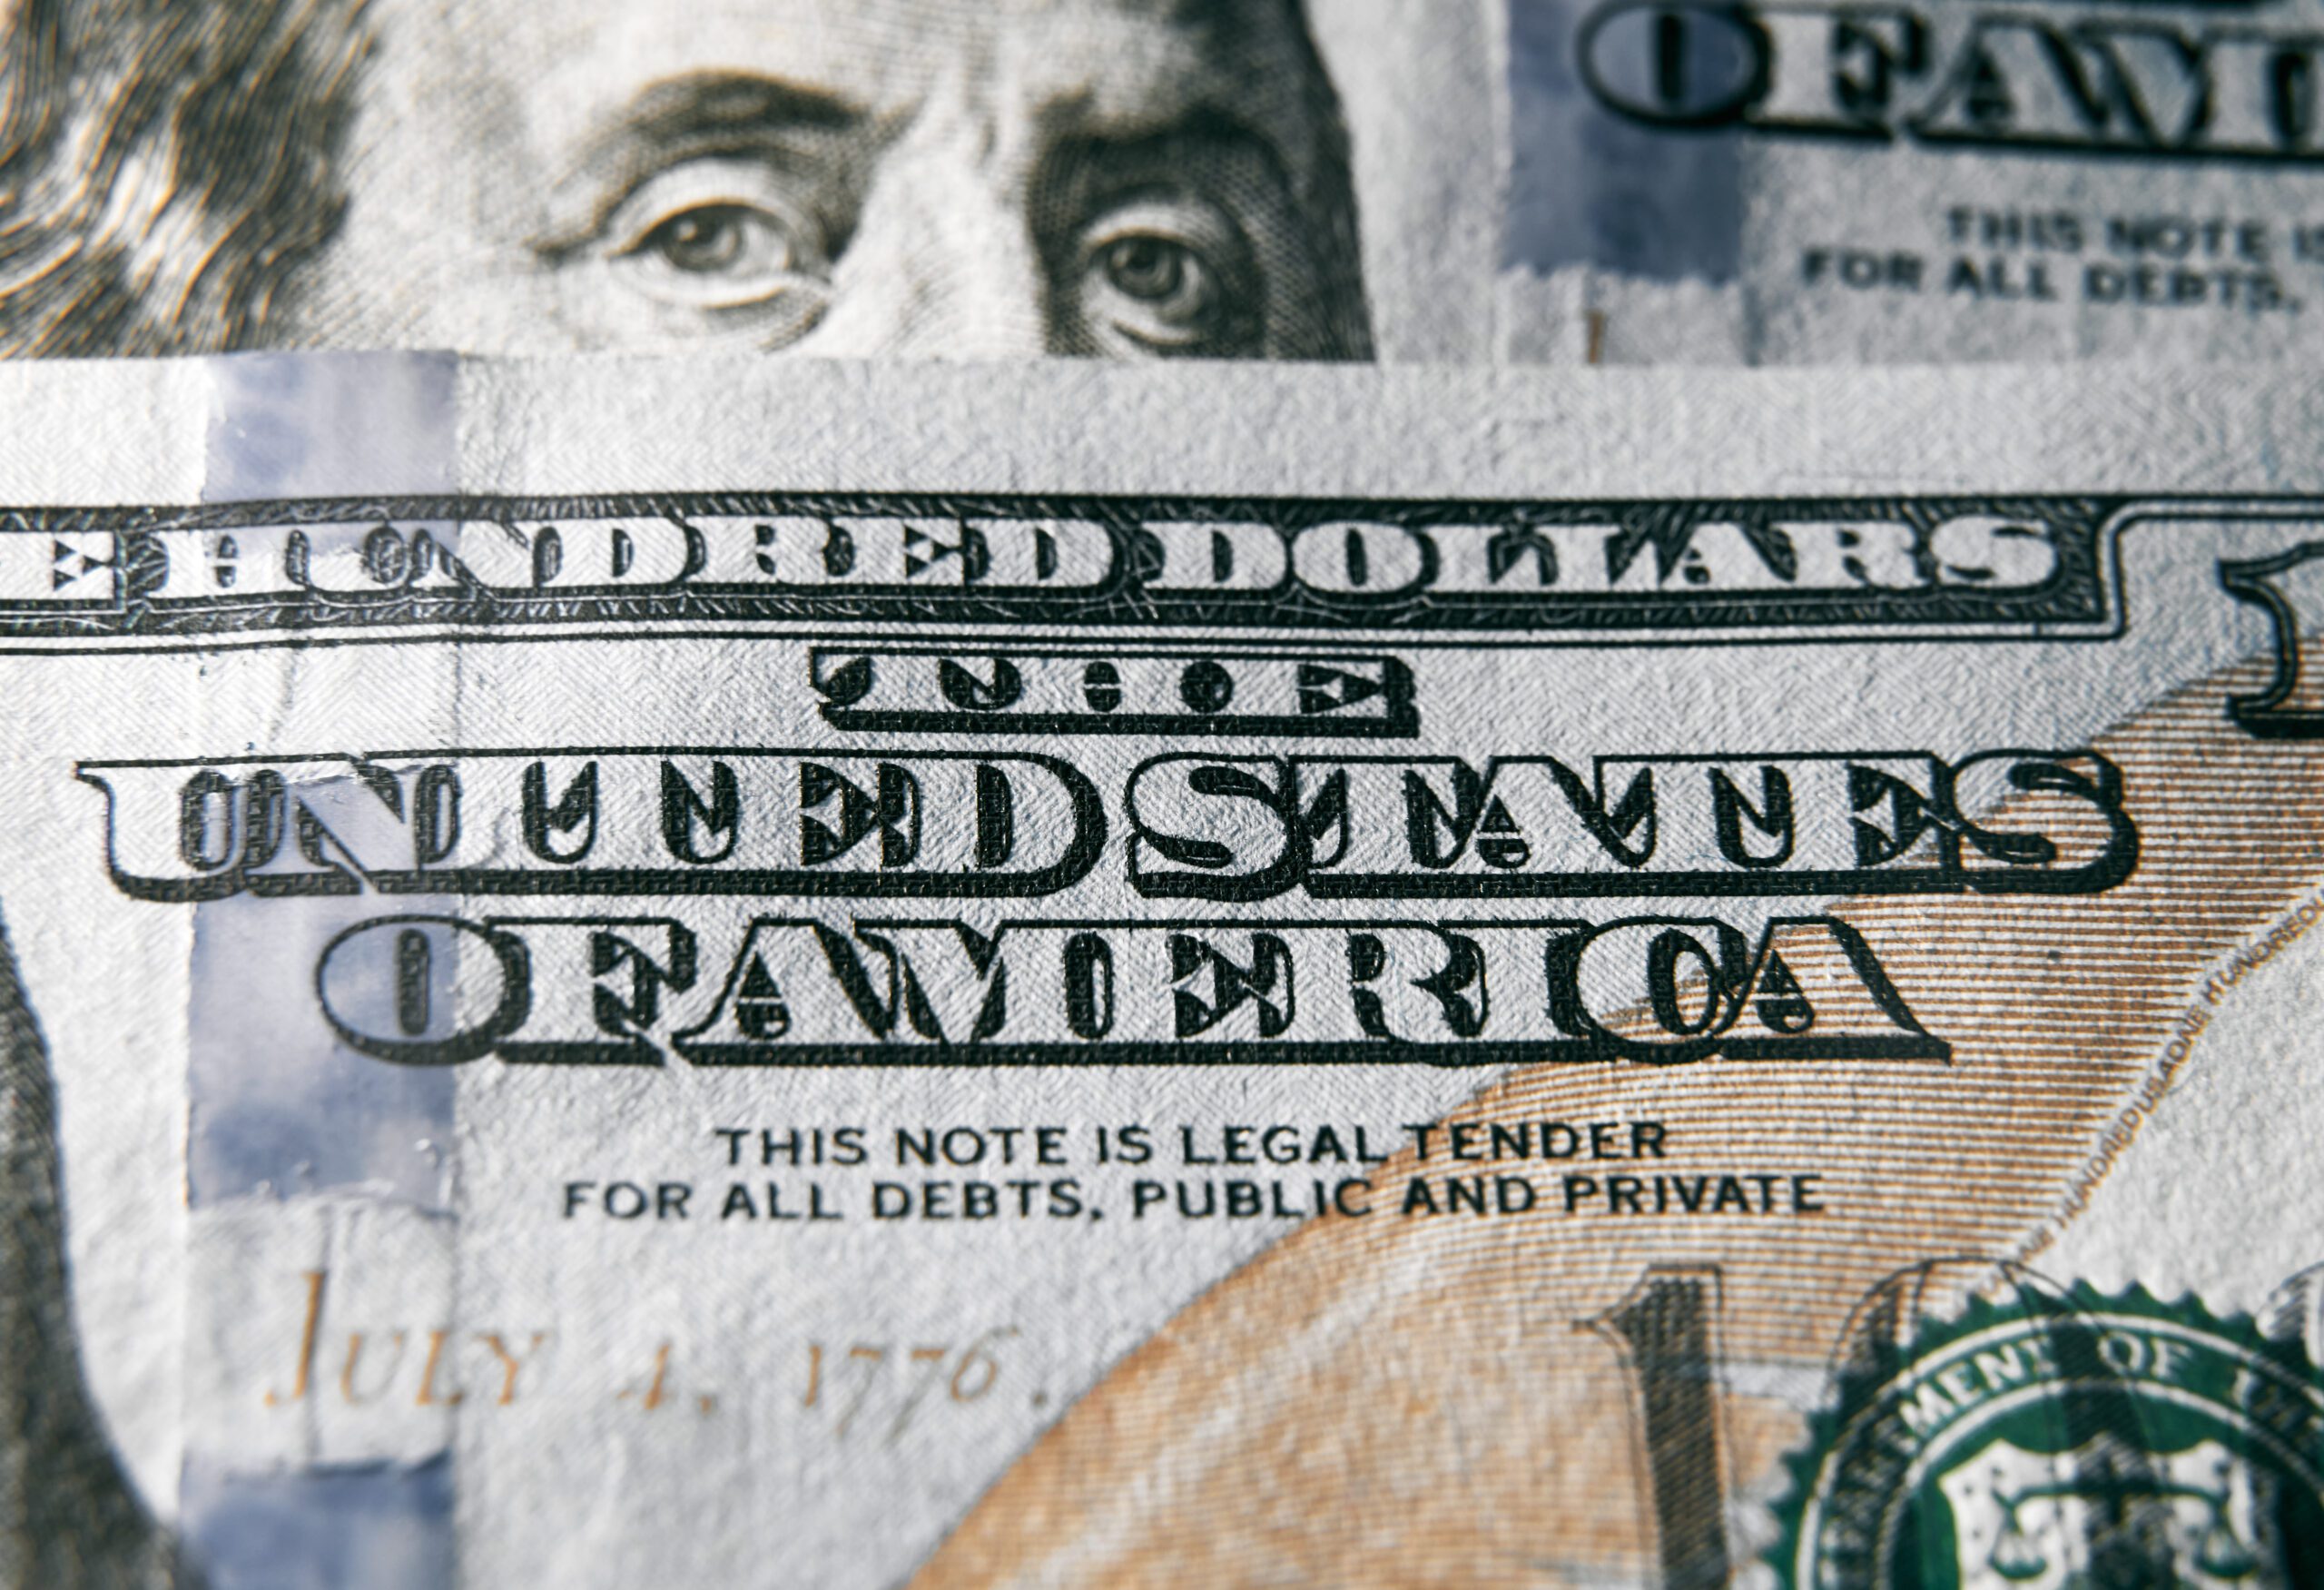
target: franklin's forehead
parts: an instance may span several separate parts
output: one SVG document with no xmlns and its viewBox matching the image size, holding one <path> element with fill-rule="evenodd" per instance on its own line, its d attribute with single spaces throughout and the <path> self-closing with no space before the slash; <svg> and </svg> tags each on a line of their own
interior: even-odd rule
<svg viewBox="0 0 2324 1590">
<path fill-rule="evenodd" d="M 1295 8 L 1285 0 L 691 0 L 681 8 L 622 0 L 557 0 L 552 5 L 439 6 L 389 0 L 381 21 L 387 48 L 421 47 L 464 77 L 485 74 L 520 101 L 537 148 L 576 149 L 602 131 L 606 120 L 659 85 L 693 77 L 755 76 L 877 116 L 911 112 L 938 89 L 956 86 L 1004 110 L 1038 111 L 1069 99 L 1085 120 L 1132 128 L 1162 122 L 1194 104 L 1236 97 L 1246 84 L 1294 69 L 1299 47 Z"/>
</svg>

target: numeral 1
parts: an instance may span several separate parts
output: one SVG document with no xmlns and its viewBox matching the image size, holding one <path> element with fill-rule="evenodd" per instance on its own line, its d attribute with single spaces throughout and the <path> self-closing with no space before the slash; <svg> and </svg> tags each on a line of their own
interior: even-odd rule
<svg viewBox="0 0 2324 1590">
<path fill-rule="evenodd" d="M 1718 1267 L 1653 1267 L 1621 1305 L 1603 1315 L 1579 1323 L 1610 1338 L 1620 1351 L 1637 1398 L 1664 1590 L 1718 1590 L 1729 1582 L 1729 1564 L 1725 1528 L 1726 1486 L 1718 1426 L 1718 1386 L 1715 1329 L 1718 1309 Z"/>
</svg>

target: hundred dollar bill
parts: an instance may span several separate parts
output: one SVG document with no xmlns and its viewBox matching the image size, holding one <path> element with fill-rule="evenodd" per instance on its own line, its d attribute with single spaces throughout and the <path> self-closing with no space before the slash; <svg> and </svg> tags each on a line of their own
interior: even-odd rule
<svg viewBox="0 0 2324 1590">
<path fill-rule="evenodd" d="M 2324 383 L 2241 370 L 1622 375 L 596 361 L 503 364 L 380 354 L 7 365 L 0 387 L 0 684 L 10 705 L 0 829 L 0 1582 L 27 1585 L 2306 1585 L 2324 1549 L 2324 1204 L 2313 1082 L 2324 871 L 2315 642 L 2324 595 Z"/>
<path fill-rule="evenodd" d="M 1480 360 L 1490 349 L 1498 205 L 1494 15 L 1474 0 L 1019 0 L 973 6 L 945 0 L 519 0 L 454 9 L 411 0 L 247 0 L 228 8 L 23 0 L 1 10 L 0 348 L 13 354 L 111 355 L 273 348 L 450 348 L 475 353 L 800 351 L 824 354 Z"/>
<path fill-rule="evenodd" d="M 721 0 L 714 5 L 530 0 L 456 9 L 403 0 L 248 0 L 230 9 L 23 0 L 0 14 L 0 351 L 82 356 L 280 349 L 452 349 L 478 355 L 625 351 L 1696 364 L 2057 360 L 2135 353 L 2264 359 L 2313 352 L 2324 248 L 2315 1 L 1426 0 L 1026 0 L 974 7 L 932 0 Z"/>
<path fill-rule="evenodd" d="M 1505 353 L 1522 361 L 1836 362 L 2152 356 L 2276 357 L 2313 349 L 2323 254 L 2318 85 L 2324 14 L 2307 0 L 1861 3 L 1857 0 L 1507 0 L 1508 189 L 1503 233 Z"/>
</svg>

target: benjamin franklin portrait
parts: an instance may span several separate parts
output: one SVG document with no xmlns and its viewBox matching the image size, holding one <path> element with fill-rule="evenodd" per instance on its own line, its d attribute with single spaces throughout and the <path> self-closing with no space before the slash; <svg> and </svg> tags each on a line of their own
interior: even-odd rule
<svg viewBox="0 0 2324 1590">
<path fill-rule="evenodd" d="M 611 0 L 487 5 L 425 0 L 15 0 L 0 62 L 8 86 L 0 139 L 0 351 L 40 355 L 170 354 L 266 348 L 445 348 L 486 354 L 789 351 L 845 356 L 1362 359 L 1372 351 L 1341 104 L 1296 0 L 714 0 L 676 7 Z"/>
</svg>

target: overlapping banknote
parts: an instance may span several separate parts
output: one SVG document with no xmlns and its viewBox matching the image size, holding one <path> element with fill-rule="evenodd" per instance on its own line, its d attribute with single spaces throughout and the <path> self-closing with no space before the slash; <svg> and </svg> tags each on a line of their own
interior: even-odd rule
<svg viewBox="0 0 2324 1590">
<path fill-rule="evenodd" d="M 2227 371 L 1581 375 L 622 361 L 499 364 L 389 354 L 0 368 L 5 977 L 5 1569 L 16 1585 L 2314 1585 L 2323 1547 L 2315 1022 L 2324 879 L 2313 638 L 2324 588 L 2324 385 Z"/>
<path fill-rule="evenodd" d="M 0 350 L 81 356 L 315 347 L 527 354 L 792 351 L 871 357 L 1039 355 L 1699 364 L 2313 355 L 2324 292 L 2324 12 L 2304 0 L 1016 0 L 980 6 L 942 0 L 517 0 L 454 9 L 407 0 L 243 0 L 232 7 L 21 0 L 0 17 Z"/>
</svg>

